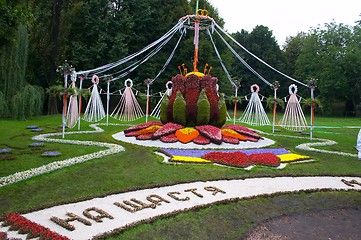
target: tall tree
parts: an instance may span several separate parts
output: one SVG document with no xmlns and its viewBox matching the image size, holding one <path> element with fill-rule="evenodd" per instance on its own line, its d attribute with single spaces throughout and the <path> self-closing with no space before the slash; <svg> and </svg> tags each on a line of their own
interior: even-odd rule
<svg viewBox="0 0 361 240">
<path fill-rule="evenodd" d="M 347 114 L 354 114 L 360 101 L 360 87 L 358 83 L 360 78 L 360 74 L 358 70 L 361 56 L 359 49 L 361 35 L 358 26 L 352 27 L 342 24 L 338 24 L 334 22 L 326 24 L 324 28 L 319 28 L 313 29 L 311 34 L 306 39 L 304 48 L 296 62 L 296 74 L 302 78 L 307 79 L 314 77 L 319 79 L 319 88 L 320 94 L 324 100 L 326 109 L 331 109 L 334 101 L 345 101 L 350 108 L 346 110 Z"/>
</svg>

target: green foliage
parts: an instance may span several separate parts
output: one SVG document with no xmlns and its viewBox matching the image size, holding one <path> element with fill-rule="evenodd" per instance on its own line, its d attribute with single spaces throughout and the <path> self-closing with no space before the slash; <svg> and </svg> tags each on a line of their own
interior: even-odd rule
<svg viewBox="0 0 361 240">
<path fill-rule="evenodd" d="M 285 108 L 285 104 L 283 100 L 278 98 L 273 98 L 275 97 L 271 96 L 267 98 L 266 107 L 270 109 L 272 111 L 274 107 L 274 104 L 276 104 L 276 106 L 280 106 L 283 110 Z"/>
<path fill-rule="evenodd" d="M 237 41 L 254 54 L 272 66 L 282 71 L 285 69 L 285 63 L 283 54 L 272 32 L 268 27 L 261 25 L 257 25 L 250 33 L 244 30 L 234 33 L 233 36 Z M 230 63 L 232 64 L 229 70 L 231 74 L 239 79 L 242 79 L 242 86 L 250 86 L 256 82 L 264 91 L 263 95 L 270 94 L 270 89 L 250 71 L 234 57 L 232 57 Z M 243 49 L 236 47 L 235 49 L 240 56 L 254 69 L 261 75 L 270 81 L 275 80 L 279 78 L 279 74 L 273 71 L 250 55 L 245 53 Z M 239 95 L 245 95 L 249 93 L 249 87 L 244 87 L 240 88 Z"/>
<path fill-rule="evenodd" d="M 173 119 L 174 123 L 176 123 L 186 126 L 187 123 L 186 118 L 186 102 L 181 92 L 179 90 L 176 95 L 176 97 L 173 104 Z"/>
<path fill-rule="evenodd" d="M 207 97 L 205 90 L 204 88 L 200 93 L 199 98 L 197 102 L 197 116 L 196 125 L 200 126 L 209 124 L 210 118 L 210 104 Z"/>
<path fill-rule="evenodd" d="M 161 103 L 160 110 L 160 121 L 164 124 L 168 122 L 167 113 L 168 109 L 169 97 L 166 93 Z"/>
<path fill-rule="evenodd" d="M 359 67 L 361 63 L 361 51 L 359 46 L 361 38 L 361 31 L 359 26 L 353 27 L 346 25 L 333 22 L 327 24 L 322 28 L 315 28 L 305 39 L 303 48 L 296 62 L 295 71 L 296 75 L 302 79 L 307 79 L 314 77 L 318 79 L 318 87 L 320 90 L 321 97 L 327 109 L 332 109 L 332 105 L 338 101 L 346 102 L 349 107 L 348 112 L 356 112 L 356 107 L 360 102 L 361 84 L 359 71 Z"/>
<path fill-rule="evenodd" d="M 28 53 L 28 47 L 27 30 L 26 26 L 20 26 L 17 31 L 17 35 L 16 35 L 18 42 L 16 45 L 6 48 L 5 49 L 0 56 L 0 89 L 2 89 L 4 96 L 7 101 L 20 89 L 26 85 L 25 77 Z"/>
<path fill-rule="evenodd" d="M 42 113 L 43 104 L 44 100 L 44 92 L 41 87 L 37 87 L 30 85 L 26 85 L 22 90 L 17 92 L 12 98 L 10 104 L 10 116 L 14 119 L 18 119 L 22 120 L 26 119 L 31 118 Z"/>
<path fill-rule="evenodd" d="M 7 103 L 5 99 L 4 95 L 2 91 L 0 91 L 0 118 L 2 118 L 8 115 Z"/>
<path fill-rule="evenodd" d="M 224 94 L 220 94 L 219 101 L 218 100 L 219 117 L 215 124 L 214 125 L 220 128 L 225 124 L 227 117 L 227 108 L 226 103 L 224 98 Z"/>
<path fill-rule="evenodd" d="M 321 110 L 323 109 L 323 105 L 320 99 L 317 97 L 318 98 L 314 98 L 313 100 L 310 98 L 303 99 L 302 104 L 303 104 L 303 108 L 310 107 L 310 106 L 314 106 L 316 108 L 320 108 Z"/>
<path fill-rule="evenodd" d="M 14 45 L 16 45 L 17 39 L 16 35 L 17 31 L 19 25 L 26 23 L 27 19 L 27 15 L 28 15 L 26 6 L 25 1 L 21 0 L 2 0 L 0 3 L 0 13 L 1 11 L 0 18 L 0 55 L 4 49 L 7 47 Z"/>
</svg>

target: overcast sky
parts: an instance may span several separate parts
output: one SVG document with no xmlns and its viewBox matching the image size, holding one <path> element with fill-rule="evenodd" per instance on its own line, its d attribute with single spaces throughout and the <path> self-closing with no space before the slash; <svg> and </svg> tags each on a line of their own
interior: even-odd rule
<svg viewBox="0 0 361 240">
<path fill-rule="evenodd" d="M 360 15 L 361 11 L 361 0 L 292 0 L 228 0 L 208 0 L 218 9 L 220 16 L 225 20 L 225 29 L 232 33 L 244 29 L 250 32 L 257 25 L 263 25 L 268 27 L 272 32 L 281 47 L 288 36 L 293 36 L 302 31 L 307 32 L 312 27 L 316 27 L 320 24 L 322 26 L 335 20 L 336 23 L 342 23 L 354 26 L 356 21 L 361 19 Z"/>
</svg>

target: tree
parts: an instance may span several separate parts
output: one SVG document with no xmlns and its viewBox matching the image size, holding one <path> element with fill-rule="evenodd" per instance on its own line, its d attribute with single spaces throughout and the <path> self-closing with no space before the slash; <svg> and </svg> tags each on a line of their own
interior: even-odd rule
<svg viewBox="0 0 361 240">
<path fill-rule="evenodd" d="M 16 44 L 16 39 L 17 41 L 16 35 L 18 28 L 19 24 L 26 24 L 27 20 L 28 14 L 27 10 L 25 6 L 26 0 L 2 0 L 0 3 L 0 13 L 1 11 L 0 18 L 0 53 L 8 46 Z"/>
<path fill-rule="evenodd" d="M 277 69 L 283 71 L 284 67 L 284 62 L 282 53 L 272 32 L 268 27 L 262 25 L 258 25 L 249 33 L 245 31 L 238 32 L 234 34 L 235 39 L 247 49 L 261 59 Z M 249 94 L 249 89 L 248 87 L 255 83 L 259 84 L 264 90 L 270 94 L 271 90 L 256 76 L 237 60 L 232 64 L 232 75 L 242 79 L 243 84 L 242 94 Z M 255 58 L 238 47 L 237 46 L 236 50 L 239 55 L 255 70 L 267 80 L 271 82 L 278 80 L 280 75 L 269 68 Z"/>
<path fill-rule="evenodd" d="M 359 46 L 361 37 L 361 33 L 358 26 L 352 27 L 342 24 L 337 24 L 334 22 L 326 24 L 324 28 L 317 28 L 312 30 L 311 34 L 306 37 L 304 47 L 299 57 L 296 62 L 296 73 L 300 78 L 307 79 L 313 77 L 319 79 L 318 88 L 324 104 L 324 108 L 326 112 L 330 112 L 333 102 L 338 101 L 345 101 L 350 107 L 346 111 L 350 114 L 354 114 L 360 101 L 360 74 L 358 70 L 360 65 L 361 57 Z"/>
</svg>

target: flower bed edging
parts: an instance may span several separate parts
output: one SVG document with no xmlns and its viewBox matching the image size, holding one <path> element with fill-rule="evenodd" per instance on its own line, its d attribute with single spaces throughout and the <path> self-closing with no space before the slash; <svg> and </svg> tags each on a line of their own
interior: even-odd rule
<svg viewBox="0 0 361 240">
<path fill-rule="evenodd" d="M 90 141 L 71 140 L 48 138 L 50 137 L 61 136 L 63 133 L 51 133 L 47 134 L 43 134 L 39 135 L 33 137 L 32 140 L 47 142 L 63 143 L 70 144 L 90 146 L 95 146 L 108 148 L 107 150 L 103 150 L 93 153 L 75 157 L 68 159 L 60 161 L 53 162 L 39 167 L 19 172 L 0 178 L 0 187 L 1 187 L 24 180 L 56 170 L 69 166 L 88 161 L 94 159 L 121 152 L 125 150 L 121 145 L 109 143 Z M 65 132 L 66 135 L 75 134 L 87 134 L 101 132 L 105 131 L 96 125 L 107 125 L 105 124 L 92 124 L 89 126 L 95 129 L 94 131 Z M 118 124 L 111 124 L 114 125 L 120 125 Z"/>
</svg>

